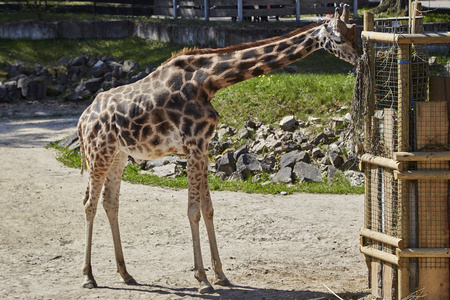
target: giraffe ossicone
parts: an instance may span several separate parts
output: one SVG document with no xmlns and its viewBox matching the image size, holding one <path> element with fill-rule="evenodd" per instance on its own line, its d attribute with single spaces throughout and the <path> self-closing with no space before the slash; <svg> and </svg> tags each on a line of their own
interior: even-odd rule
<svg viewBox="0 0 450 300">
<path fill-rule="evenodd" d="M 213 208 L 208 185 L 208 145 L 220 118 L 210 101 L 217 91 L 242 81 L 265 74 L 294 62 L 321 48 L 346 61 L 355 65 L 360 54 L 356 39 L 356 27 L 349 24 L 349 10 L 347 5 L 341 14 L 337 9 L 334 19 L 295 30 L 287 35 L 220 49 L 203 49 L 187 50 L 175 55 L 146 77 L 134 83 L 109 90 L 99 94 L 81 116 L 78 125 L 78 130 L 83 169 L 86 162 L 89 181 L 83 203 L 86 217 L 86 238 L 84 263 L 82 272 L 84 276 L 84 287 L 93 288 L 97 285 L 92 273 L 91 258 L 93 224 L 98 202 L 102 193 L 103 205 L 111 226 L 118 272 L 126 284 L 137 283 L 126 269 L 122 249 L 118 221 L 119 195 L 121 179 L 128 155 L 143 160 L 154 159 L 171 154 L 187 157 L 188 196 L 188 217 L 191 228 L 194 252 L 194 275 L 200 284 L 199 293 L 211 293 L 215 291 L 206 277 L 200 248 L 199 221 L 203 215 L 209 240 L 212 264 L 215 275 L 215 284 L 226 286 L 230 284 L 222 269 L 213 223 Z"/>
</svg>

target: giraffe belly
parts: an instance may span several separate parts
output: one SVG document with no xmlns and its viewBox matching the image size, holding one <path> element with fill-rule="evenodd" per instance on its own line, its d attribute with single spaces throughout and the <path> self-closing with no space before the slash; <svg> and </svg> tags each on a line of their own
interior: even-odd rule
<svg viewBox="0 0 450 300">
<path fill-rule="evenodd" d="M 124 138 L 119 133 L 119 146 L 120 150 L 126 153 L 131 156 L 135 159 L 140 160 L 151 160 L 156 159 L 170 155 L 186 156 L 187 152 L 183 144 L 181 137 L 178 138 L 174 137 L 163 137 L 156 135 L 148 137 L 143 141 L 138 141 L 134 140 L 132 143 L 128 142 L 126 143 Z"/>
</svg>

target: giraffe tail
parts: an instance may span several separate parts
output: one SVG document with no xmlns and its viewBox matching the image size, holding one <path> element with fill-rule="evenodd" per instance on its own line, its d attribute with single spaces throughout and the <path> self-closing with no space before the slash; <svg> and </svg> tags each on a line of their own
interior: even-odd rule
<svg viewBox="0 0 450 300">
<path fill-rule="evenodd" d="M 81 165 L 81 170 L 80 174 L 83 175 L 84 170 L 85 166 L 85 156 L 83 140 L 81 132 L 81 128 L 78 129 L 78 134 L 80 146 Z"/>
</svg>

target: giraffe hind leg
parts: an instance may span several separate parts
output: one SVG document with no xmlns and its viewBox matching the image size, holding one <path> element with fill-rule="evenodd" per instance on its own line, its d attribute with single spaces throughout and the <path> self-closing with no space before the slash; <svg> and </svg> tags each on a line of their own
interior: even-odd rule
<svg viewBox="0 0 450 300">
<path fill-rule="evenodd" d="M 117 270 L 126 284 L 136 284 L 136 282 L 132 276 L 127 272 L 124 259 L 121 242 L 119 228 L 118 220 L 119 200 L 119 196 L 121 180 L 124 167 L 125 167 L 127 156 L 124 152 L 119 152 L 115 157 L 106 179 L 104 187 L 103 202 L 103 206 L 107 215 L 110 224 L 113 240 L 116 260 Z"/>
<path fill-rule="evenodd" d="M 83 287 L 88 288 L 94 288 L 98 286 L 92 274 L 91 257 L 92 242 L 93 226 L 94 219 L 96 214 L 98 201 L 100 196 L 104 181 L 104 177 L 95 177 L 91 176 L 85 199 L 84 198 L 85 220 L 85 235 L 86 239 L 85 244 L 85 251 L 84 264 L 82 270 L 84 277 Z"/>
</svg>

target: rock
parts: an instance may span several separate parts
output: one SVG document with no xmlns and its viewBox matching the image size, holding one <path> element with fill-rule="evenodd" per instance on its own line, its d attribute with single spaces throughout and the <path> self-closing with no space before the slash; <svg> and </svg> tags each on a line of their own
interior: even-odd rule
<svg viewBox="0 0 450 300">
<path fill-rule="evenodd" d="M 315 117 L 309 116 L 308 118 L 308 122 L 310 122 L 314 124 L 320 122 L 321 118 L 317 117 Z"/>
<path fill-rule="evenodd" d="M 276 157 L 274 155 L 270 154 L 266 154 L 260 162 L 265 165 L 272 169 L 273 169 L 277 161 Z"/>
<path fill-rule="evenodd" d="M 19 78 L 17 85 L 17 87 L 21 89 L 22 96 L 31 100 L 43 100 L 46 96 L 46 87 L 45 78 L 41 77 L 24 77 L 20 79 Z"/>
<path fill-rule="evenodd" d="M 324 133 L 323 132 L 318 134 L 312 139 L 311 143 L 317 146 L 317 145 L 322 144 L 327 144 L 329 141 L 328 136 Z"/>
<path fill-rule="evenodd" d="M 173 158 L 172 156 L 167 156 L 158 159 L 145 161 L 142 166 L 142 167 L 144 170 L 148 170 L 156 167 L 160 167 L 170 163 Z"/>
<path fill-rule="evenodd" d="M 280 168 L 280 170 L 272 177 L 272 181 L 274 182 L 278 182 L 287 184 L 292 183 L 292 168 L 288 167 L 282 167 L 284 168 Z"/>
<path fill-rule="evenodd" d="M 225 125 L 221 125 L 219 129 L 217 131 L 218 139 L 222 141 L 223 140 L 227 139 L 227 138 L 232 136 L 234 133 L 231 127 Z"/>
<path fill-rule="evenodd" d="M 358 168 L 358 166 L 359 160 L 358 160 L 354 158 L 352 159 L 348 159 L 342 164 L 340 168 L 343 170 L 357 170 Z"/>
<path fill-rule="evenodd" d="M 227 179 L 227 174 L 224 172 L 216 172 L 216 173 L 215 175 L 219 178 L 224 181 Z"/>
<path fill-rule="evenodd" d="M 277 139 L 274 134 L 271 134 L 266 138 L 265 143 L 266 147 L 271 151 L 276 148 L 282 145 L 282 144 L 281 140 Z"/>
<path fill-rule="evenodd" d="M 293 134 L 292 139 L 295 142 L 300 144 L 302 143 L 307 142 L 307 138 L 305 134 L 299 131 L 295 131 Z"/>
<path fill-rule="evenodd" d="M 344 174 L 345 177 L 349 179 L 351 186 L 360 186 L 364 185 L 365 179 L 364 174 L 363 172 L 353 171 L 345 171 Z"/>
<path fill-rule="evenodd" d="M 124 73 L 128 73 L 134 71 L 138 72 L 140 68 L 139 64 L 135 61 L 131 60 L 127 60 L 123 62 L 122 70 Z"/>
<path fill-rule="evenodd" d="M 174 163 L 169 163 L 169 164 L 161 166 L 155 167 L 152 170 L 154 175 L 156 175 L 160 177 L 166 177 L 176 175 L 177 167 L 178 166 Z"/>
<path fill-rule="evenodd" d="M 237 171 L 233 173 L 232 173 L 228 179 L 228 181 L 236 181 L 240 182 L 244 181 L 244 175 Z"/>
<path fill-rule="evenodd" d="M 216 162 L 216 170 L 219 172 L 225 172 L 228 176 L 232 174 L 232 173 L 236 171 L 236 163 L 233 156 L 233 152 L 229 151 L 220 157 Z"/>
<path fill-rule="evenodd" d="M 81 92 L 74 91 L 66 95 L 64 98 L 67 101 L 75 102 L 80 101 L 84 100 L 83 99 Z"/>
<path fill-rule="evenodd" d="M 330 161 L 332 165 L 336 168 L 340 168 L 344 162 L 343 158 L 342 157 L 338 152 L 330 151 L 327 154 Z"/>
<path fill-rule="evenodd" d="M 84 83 L 85 88 L 90 92 L 94 94 L 95 93 L 101 88 L 103 81 L 104 83 L 104 78 L 91 78 L 93 79 L 89 79 L 86 81 Z"/>
<path fill-rule="evenodd" d="M 247 139 L 249 136 L 250 132 L 247 128 L 243 128 L 238 131 L 238 138 L 239 140 L 243 139 Z"/>
<path fill-rule="evenodd" d="M 327 176 L 328 180 L 332 180 L 335 176 L 338 170 L 334 167 L 330 165 L 326 166 L 326 168 Z"/>
<path fill-rule="evenodd" d="M 301 146 L 299 144 L 292 142 L 283 142 L 281 146 L 281 150 L 284 152 L 288 152 L 301 149 Z"/>
<path fill-rule="evenodd" d="M 246 153 L 239 156 L 237 163 L 237 171 L 241 173 L 245 179 L 249 177 L 251 175 L 255 173 L 264 172 L 270 172 L 272 171 L 270 167 L 259 162 L 257 158 L 257 155 L 255 154 Z"/>
<path fill-rule="evenodd" d="M 84 55 L 77 57 L 72 59 L 68 64 L 69 67 L 76 66 L 84 66 L 86 64 L 87 60 L 86 56 Z"/>
<path fill-rule="evenodd" d="M 351 123 L 352 118 L 350 113 L 346 113 L 348 114 L 345 114 L 343 118 L 345 123 Z"/>
<path fill-rule="evenodd" d="M 64 148 L 68 147 L 74 143 L 74 142 L 78 140 L 78 135 L 77 131 L 74 131 L 71 135 L 65 138 L 58 142 L 58 144 L 59 146 Z"/>
<path fill-rule="evenodd" d="M 251 151 L 257 154 L 261 154 L 263 151 L 267 149 L 265 140 L 264 139 L 260 139 L 253 142 L 251 147 Z"/>
<path fill-rule="evenodd" d="M 294 167 L 293 171 L 294 175 L 300 183 L 301 182 L 323 182 L 323 181 L 320 170 L 316 167 L 312 165 L 308 164 L 304 162 L 297 162 Z"/>
<path fill-rule="evenodd" d="M 235 161 L 237 161 L 239 157 L 243 154 L 245 154 L 249 152 L 249 149 L 247 145 L 245 145 L 241 147 L 234 152 L 234 157 Z"/>
<path fill-rule="evenodd" d="M 332 130 L 336 131 L 341 130 L 344 126 L 344 118 L 340 117 L 333 117 L 330 121 L 330 126 Z"/>
<path fill-rule="evenodd" d="M 311 154 L 314 159 L 321 158 L 325 156 L 325 155 L 319 147 L 316 147 L 312 149 Z"/>
<path fill-rule="evenodd" d="M 56 63 L 56 65 L 68 65 L 70 61 L 70 59 L 68 58 L 69 57 L 65 55 L 61 57 Z"/>
<path fill-rule="evenodd" d="M 103 77 L 105 74 L 105 73 L 109 72 L 109 68 L 108 67 L 104 62 L 100 61 L 98 61 L 94 66 L 92 69 L 92 76 L 95 78 Z"/>
<path fill-rule="evenodd" d="M 0 85 L 0 102 L 9 102 L 9 98 L 8 93 L 6 86 L 2 85 Z"/>
<path fill-rule="evenodd" d="M 279 125 L 282 130 L 288 131 L 293 130 L 296 124 L 296 121 L 294 116 L 286 116 L 280 121 Z"/>
<path fill-rule="evenodd" d="M 289 152 L 283 155 L 280 160 L 280 169 L 283 168 L 288 167 L 293 168 L 296 163 L 302 161 L 306 163 L 310 163 L 310 158 L 307 152 L 304 151 L 300 152 L 296 150 L 296 151 Z"/>
<path fill-rule="evenodd" d="M 249 121 L 245 121 L 244 124 L 244 126 L 248 128 L 255 129 L 257 128 L 256 123 L 250 120 Z"/>
<path fill-rule="evenodd" d="M 262 171 L 263 169 L 260 162 L 258 161 L 257 156 L 256 154 L 246 153 L 241 155 L 240 155 L 237 162 L 237 169 L 244 167 L 248 168 L 251 172 L 255 172 Z"/>
</svg>

